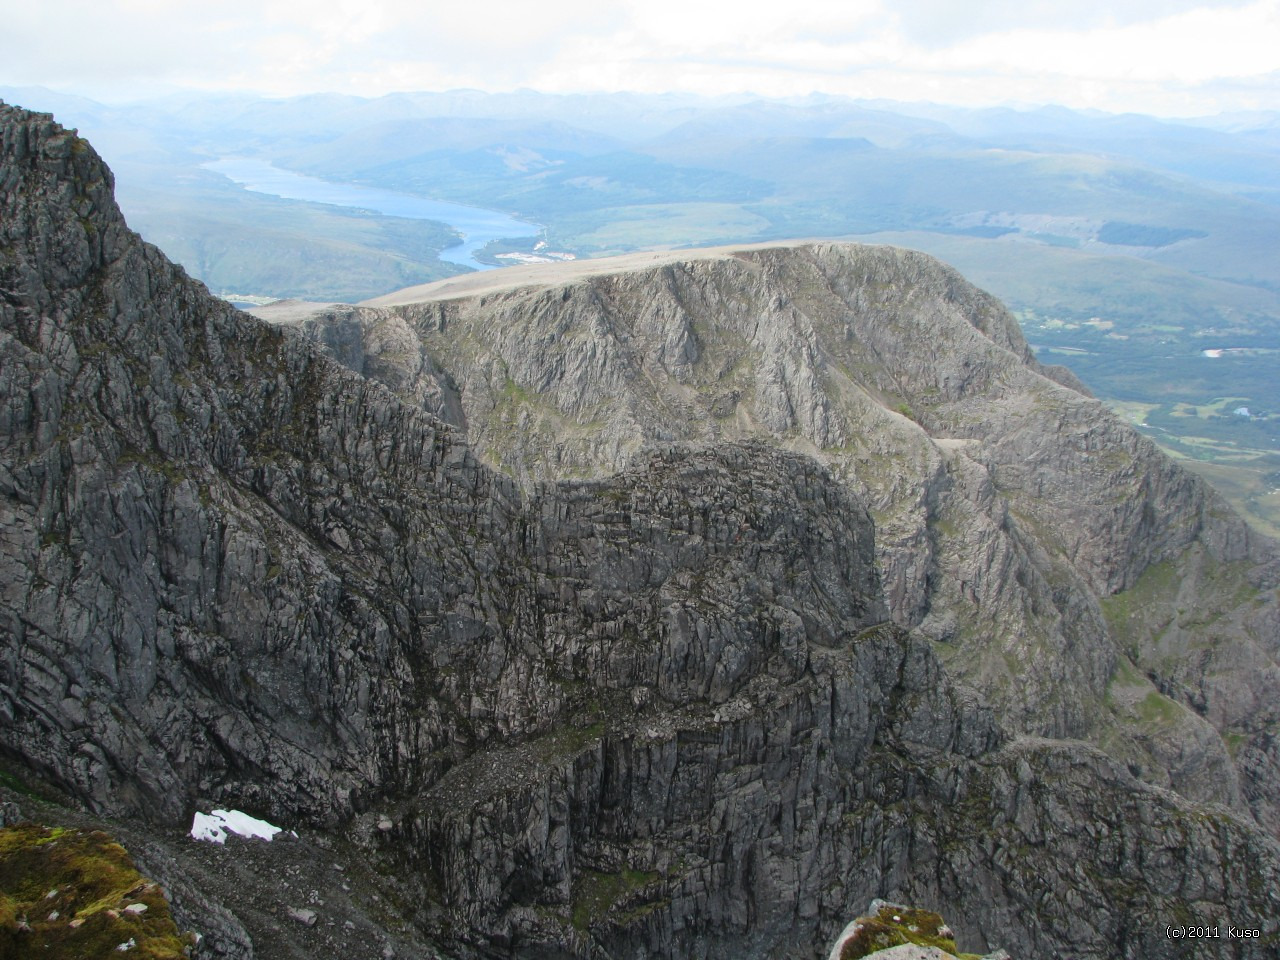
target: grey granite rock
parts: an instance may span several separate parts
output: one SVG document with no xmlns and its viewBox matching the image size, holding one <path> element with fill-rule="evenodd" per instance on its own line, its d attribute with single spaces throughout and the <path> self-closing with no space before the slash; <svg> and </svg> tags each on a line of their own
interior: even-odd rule
<svg viewBox="0 0 1280 960">
<path fill-rule="evenodd" d="M 12 826 L 22 822 L 23 817 L 20 806 L 16 802 L 10 801 L 4 801 L 0 803 L 0 828 L 7 826 Z"/>
<path fill-rule="evenodd" d="M 1280 933 L 1280 846 L 1257 824 L 1273 807 L 1267 662 L 1276 652 L 1270 556 L 1201 488 L 1079 396 L 1039 375 L 1005 312 L 923 257 L 838 247 L 776 251 L 547 290 L 332 319 L 319 344 L 236 313 L 130 233 L 111 199 L 109 174 L 88 145 L 46 118 L 0 106 L 0 750 L 99 814 L 181 825 L 199 802 L 233 806 L 320 832 L 396 887 L 378 922 L 411 925 L 449 955 L 470 957 L 817 956 L 859 906 L 881 894 L 941 909 L 965 939 L 1039 956 L 1183 957 L 1157 920 L 1226 917 L 1270 939 L 1207 945 L 1204 956 L 1267 957 Z M 1086 731 L 1122 652 L 1114 628 L 1169 585 L 1144 579 L 1164 562 L 1197 598 L 1215 584 L 1248 584 L 1255 593 L 1223 604 L 1207 660 L 1191 661 L 1181 630 L 1129 626 L 1129 650 L 1178 710 L 1194 688 L 1213 738 L 1123 742 L 1156 758 L 1186 748 L 1184 796 L 1134 779 L 1127 768 L 1081 742 L 1011 737 L 1003 720 L 1057 733 Z M 225 919 L 191 887 L 183 910 L 224 931 L 231 957 L 279 933 L 254 911 Z M 1256 723 L 1214 677 L 1256 673 Z M 993 650 L 1022 693 L 979 681 Z M 1235 762 L 1212 753 L 1218 729 L 1244 731 Z M 1131 605 L 1104 621 L 1097 596 L 1123 587 Z M 459 355 L 418 346 L 453 326 Z M 944 659 L 981 688 L 997 710 L 952 680 Z M 1198 803 L 1214 776 L 1229 807 Z M 707 304 L 750 336 L 705 323 Z M 846 303 L 834 317 L 808 305 Z M 486 467 L 470 443 L 512 475 Z M 188 854 L 158 834 L 179 864 Z"/>
<path fill-rule="evenodd" d="M 396 304 L 325 311 L 288 324 L 358 370 L 463 430 L 481 459 L 529 488 L 546 479 L 610 475 L 657 443 L 761 439 L 820 459 L 869 508 L 876 525 L 876 556 L 893 621 L 928 634 L 954 674 L 976 689 L 1016 731 L 1030 735 L 1088 738 L 1155 784 L 1246 810 L 1274 833 L 1280 832 L 1280 770 L 1275 745 L 1280 716 L 1280 573 L 1274 545 L 1249 530 L 1208 486 L 1172 462 L 1060 372 L 1037 364 L 1007 309 L 925 255 L 884 247 L 820 244 L 683 252 L 621 259 L 615 273 L 597 264 L 567 264 L 523 275 L 519 283 L 447 281 L 385 299 Z"/>
</svg>

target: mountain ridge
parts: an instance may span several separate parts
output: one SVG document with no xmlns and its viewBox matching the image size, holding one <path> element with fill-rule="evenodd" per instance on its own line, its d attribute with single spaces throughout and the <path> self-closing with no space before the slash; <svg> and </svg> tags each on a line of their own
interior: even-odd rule
<svg viewBox="0 0 1280 960">
<path fill-rule="evenodd" d="M 819 458 L 870 506 L 877 522 L 877 557 L 895 621 L 927 632 L 963 676 L 1029 734 L 1109 739 L 1115 756 L 1147 768 L 1148 777 L 1201 798 L 1238 803 L 1248 791 L 1259 816 L 1275 825 L 1267 788 L 1242 781 L 1219 737 L 1257 722 L 1255 769 L 1277 769 L 1267 732 L 1276 720 L 1264 706 L 1276 685 L 1275 548 L 1240 522 L 1210 488 L 1177 466 L 1097 402 L 1073 389 L 1070 375 L 1037 364 L 1009 311 L 930 258 L 886 247 L 769 244 L 686 253 L 674 251 L 438 283 L 358 306 L 287 319 L 349 365 L 466 431 L 481 459 L 527 484 L 542 478 L 608 475 L 649 443 L 759 437 Z M 1162 637 L 1119 612 L 1146 572 L 1164 563 L 1187 570 L 1186 592 L 1209 620 L 1237 619 L 1221 639 L 1249 669 L 1173 666 L 1158 645 L 1197 643 L 1166 613 Z M 1173 697 L 1176 734 L 1104 722 L 1118 681 L 1122 700 Z M 1233 572 L 1233 593 L 1253 591 L 1257 609 L 1221 602 L 1221 584 L 1204 577 L 1202 552 Z M 1196 740 L 1209 765 L 1185 764 L 1181 740 Z"/>
<path fill-rule="evenodd" d="M 992 708 L 950 678 L 928 633 L 891 620 L 912 604 L 909 568 L 878 569 L 876 514 L 913 481 L 887 477 L 878 506 L 818 458 L 748 433 L 639 442 L 607 476 L 517 481 L 482 464 L 448 414 L 451 388 L 470 434 L 486 440 L 465 382 L 423 353 L 365 349 L 376 312 L 357 307 L 310 331 L 323 346 L 238 314 L 129 232 L 111 198 L 111 176 L 87 144 L 46 118 L 0 106 L 0 439 L 0 581 L 0 740 L 5 756 L 100 813 L 177 825 L 200 803 L 238 804 L 337 839 L 402 883 L 401 917 L 448 956 L 816 955 L 874 895 L 939 906 L 966 939 L 1044 955 L 1179 957 L 1153 918 L 1194 909 L 1277 936 L 1280 845 L 1259 826 L 1266 806 L 1204 804 L 1135 780 L 1125 766 L 1084 744 L 1010 735 Z M 715 354 L 698 331 L 642 312 L 672 370 Z M 918 422 L 877 402 L 862 405 L 872 424 L 945 475 Z M 813 432 L 818 392 L 802 402 L 803 351 L 763 397 Z M 379 357 L 418 391 L 409 398 L 326 357 L 346 343 L 346 358 Z M 625 279 L 603 289 L 575 288 L 562 303 L 627 301 Z M 174 913 L 191 925 L 222 908 L 195 889 Z M 774 260 L 771 271 L 816 271 L 853 254 L 835 248 L 819 260 Z M 1014 368 L 1004 359 L 944 388 L 962 392 Z M 926 329 L 945 329 L 925 290 L 909 305 Z M 886 399 L 902 399 L 893 369 L 863 371 Z M 795 344 L 756 325 L 762 342 L 784 361 Z M 716 273 L 747 315 L 756 292 Z M 696 293 L 676 275 L 650 299 Z M 953 481 L 983 487 L 980 472 L 959 460 Z M 538 298 L 533 317 L 555 322 L 554 298 Z M 527 403 L 532 388 L 516 380 L 509 400 Z M 1038 389 L 1088 400 L 1037 376 Z M 1252 549 L 1227 537 L 1203 551 Z M 854 282 L 845 261 L 827 285 Z M 831 436 L 859 437 L 828 416 Z M 181 862 L 182 844 L 154 841 Z M 618 362 L 597 352 L 594 373 Z M 1264 752 L 1254 784 L 1268 784 Z"/>
</svg>

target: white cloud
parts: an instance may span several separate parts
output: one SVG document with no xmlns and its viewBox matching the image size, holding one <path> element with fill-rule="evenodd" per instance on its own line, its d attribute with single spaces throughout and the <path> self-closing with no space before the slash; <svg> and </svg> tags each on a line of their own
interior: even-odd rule
<svg viewBox="0 0 1280 960">
<path fill-rule="evenodd" d="M 1260 2 L 1243 8 L 1224 10 L 1197 9 L 1147 22 L 1077 31 L 1014 30 L 986 35 L 937 53 L 931 62 L 934 68 L 995 71 L 1010 75 L 1054 75 L 1087 79 L 1115 79 L 1189 83 L 1262 74 L 1280 67 L 1280 3 Z"/>
<path fill-rule="evenodd" d="M 329 90 L 376 95 L 394 90 L 460 87 L 507 89 L 738 92 L 789 95 L 819 91 L 860 96 L 976 103 L 1019 101 L 1179 114 L 1280 104 L 1280 0 L 1076 0 L 992 0 L 964 5 L 948 0 L 819 0 L 790 4 L 749 0 L 543 0 L 489 0 L 482 4 L 426 4 L 401 0 L 229 0 L 207 7 L 174 0 L 124 0 L 95 4 L 69 0 L 46 0 L 9 11 L 0 41 L 0 83 L 39 83 L 97 96 L 129 89 L 142 94 L 163 84 L 284 94 Z"/>
<path fill-rule="evenodd" d="M 1155 20 L 1196 9 L 1215 10 L 1246 6 L 1251 0 L 1074 0 L 1068 3 L 1061 0 L 977 0 L 971 3 L 958 3 L 953 0 L 899 0 L 893 6 L 893 16 L 902 34 L 913 42 L 932 48 L 946 47 L 977 36 L 1023 30 L 1070 33 L 1098 29 L 1122 27 Z"/>
</svg>

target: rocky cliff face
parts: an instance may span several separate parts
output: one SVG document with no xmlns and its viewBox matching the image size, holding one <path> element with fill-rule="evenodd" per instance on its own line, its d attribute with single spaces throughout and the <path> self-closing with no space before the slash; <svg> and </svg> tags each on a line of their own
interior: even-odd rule
<svg viewBox="0 0 1280 960">
<path fill-rule="evenodd" d="M 200 802 L 224 802 L 324 832 L 402 884 L 401 916 L 448 954 L 463 956 L 816 956 L 874 895 L 937 907 L 965 940 L 1039 955 L 1180 957 L 1159 918 L 1216 917 L 1255 929 L 1270 940 L 1208 944 L 1206 956 L 1264 956 L 1280 933 L 1280 847 L 1250 816 L 1269 822 L 1270 715 L 1247 715 L 1227 684 L 1236 670 L 1265 698 L 1276 634 L 1267 554 L 1208 494 L 1076 394 L 1041 377 L 999 307 L 919 257 L 841 248 L 766 251 L 532 290 L 331 316 L 307 327 L 324 346 L 236 313 L 128 232 L 111 198 L 110 176 L 88 145 L 44 117 L 0 106 L 0 745 L 7 756 L 100 814 L 178 823 Z M 1204 742 L 1087 719 L 1126 661 L 1139 708 L 1168 677 L 1168 709 Z M 1137 782 L 1126 768 L 1084 743 L 1021 738 L 1004 723 L 1056 734 L 1117 729 L 1115 752 L 1142 751 L 1186 796 Z M 1168 609 L 1167 589 L 1200 596 L 1226 583 L 1212 637 L 1141 613 Z M 996 713 L 951 680 L 938 651 L 992 696 Z M 826 314 L 814 306 L 861 299 L 877 307 Z M 1179 706 L 1199 680 L 1204 716 Z M 1104 618 L 1097 598 L 1119 590 L 1124 604 Z M 248 916 L 229 954 L 246 956 Z M 1233 763 L 1217 730 L 1239 735 Z M 1182 748 L 1190 773 L 1164 759 Z"/>
<path fill-rule="evenodd" d="M 599 265 L 565 265 L 513 283 L 502 277 L 447 282 L 385 298 L 383 305 L 328 311 L 295 324 L 340 360 L 465 431 L 483 460 L 528 486 L 546 478 L 609 475 L 657 442 L 763 439 L 817 458 L 871 511 L 876 523 L 876 555 L 893 621 L 928 635 L 953 672 L 977 689 L 1016 730 L 1039 736 L 1090 738 L 1149 780 L 1191 796 L 1246 807 L 1273 832 L 1280 829 L 1280 761 L 1274 736 L 1280 716 L 1278 577 L 1274 548 L 1250 532 L 1213 492 L 1061 375 L 1035 363 L 1010 313 L 947 268 L 924 255 L 888 248 L 818 245 L 632 257 L 607 274 Z"/>
</svg>

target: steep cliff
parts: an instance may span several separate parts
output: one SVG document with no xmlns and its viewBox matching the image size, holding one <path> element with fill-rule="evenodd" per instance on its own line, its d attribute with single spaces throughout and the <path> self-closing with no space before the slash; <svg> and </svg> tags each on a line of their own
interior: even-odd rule
<svg viewBox="0 0 1280 960">
<path fill-rule="evenodd" d="M 1011 737 L 988 708 L 950 680 L 935 645 L 963 667 L 1016 638 L 985 603 L 1061 630 L 1033 632 L 1010 676 L 1031 689 L 997 701 L 1002 713 L 1066 733 L 1088 729 L 1086 707 L 1102 699 L 1118 653 L 1094 596 L 1125 587 L 1136 653 L 1161 652 L 1194 678 L 1174 633 L 1142 634 L 1137 602 L 1164 603 L 1142 569 L 1198 555 L 1208 582 L 1231 560 L 1262 586 L 1229 606 L 1231 634 L 1204 649 L 1241 672 L 1274 605 L 1261 551 L 1205 492 L 1136 441 L 1116 455 L 1096 405 L 1040 377 L 1000 309 L 933 265 L 898 253 L 871 256 L 914 272 L 920 290 L 843 337 L 883 337 L 828 364 L 827 331 L 795 341 L 800 287 L 778 302 L 772 273 L 808 277 L 814 298 L 888 295 L 891 284 L 857 269 L 866 253 L 842 248 L 763 252 L 558 287 L 334 317 L 311 326 L 357 373 L 333 361 L 322 346 L 233 311 L 129 232 L 112 200 L 110 176 L 88 145 L 47 118 L 0 106 L 0 744 L 6 757 L 105 817 L 141 816 L 158 824 L 143 853 L 172 876 L 179 916 L 219 918 L 201 949 L 247 957 L 253 935 L 276 956 L 302 956 L 252 908 L 233 921 L 172 863 L 201 869 L 164 831 L 206 801 L 245 806 L 337 845 L 399 885 L 398 917 L 456 956 L 816 956 L 871 897 L 887 896 L 940 909 L 965 941 L 1081 958 L 1185 956 L 1163 919 L 1217 918 L 1259 931 L 1260 941 L 1207 943 L 1203 956 L 1266 956 L 1280 931 L 1280 849 L 1230 791 L 1244 769 L 1192 744 L 1195 760 L 1230 775 L 1219 808 L 1148 785 L 1087 744 Z M 716 298 L 762 345 L 739 356 L 730 329 L 637 313 L 661 341 L 662 366 L 613 329 L 644 282 L 655 305 Z M 1053 451 L 1052 424 L 1066 449 L 1127 458 L 1126 483 L 1107 494 L 1108 474 L 1018 471 L 972 450 Z M 1216 692 L 1205 710 L 1243 738 L 1236 758 L 1260 756 L 1247 784 L 1269 783 L 1262 735 L 1227 716 Z M 987 311 L 965 320 L 966 340 L 946 343 L 955 319 L 928 306 L 939 286 Z M 1064 497 L 1023 525 L 1009 519 L 1039 475 Z M 1051 396 L 1059 422 L 1033 403 L 1002 431 L 990 429 L 1001 397 Z M 948 585 L 947 550 L 984 553 L 981 582 Z M 530 334 L 581 301 L 597 304 L 555 335 Z M 915 322 L 920 352 L 890 340 L 893 326 Z M 996 582 L 1054 576 L 1046 595 Z M 519 481 L 475 458 L 472 442 Z M 923 428 L 948 423 L 948 445 Z M 427 343 L 454 325 L 453 346 Z"/>
<path fill-rule="evenodd" d="M 656 442 L 761 439 L 817 458 L 869 507 L 876 523 L 876 555 L 893 620 L 928 635 L 953 672 L 975 687 L 1015 729 L 1032 735 L 1089 738 L 1151 780 L 1189 796 L 1246 807 L 1273 832 L 1280 831 L 1280 703 L 1278 570 L 1274 547 L 1252 533 L 1211 490 L 1056 371 L 1037 365 L 1008 311 L 931 257 L 890 248 L 812 245 L 668 253 L 455 280 L 402 292 L 365 307 L 334 309 L 294 323 L 343 362 L 463 429 L 483 460 L 527 485 L 545 478 L 609 475 Z"/>
</svg>

